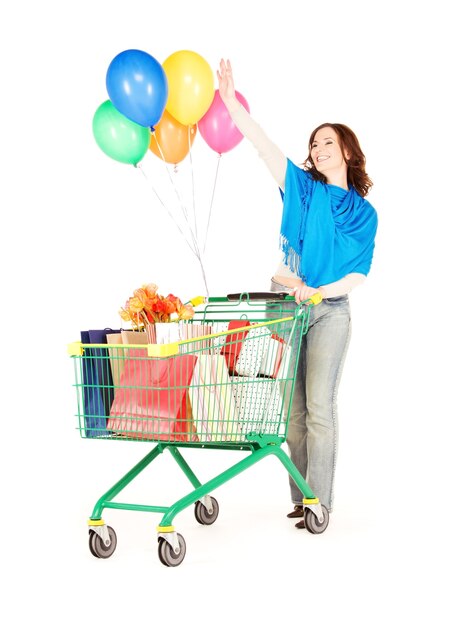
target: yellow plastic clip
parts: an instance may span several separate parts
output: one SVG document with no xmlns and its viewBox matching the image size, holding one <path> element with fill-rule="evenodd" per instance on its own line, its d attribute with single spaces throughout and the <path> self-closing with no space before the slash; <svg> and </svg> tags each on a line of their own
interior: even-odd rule
<svg viewBox="0 0 469 626">
<path fill-rule="evenodd" d="M 88 521 L 88 525 L 91 526 L 101 526 L 105 525 L 105 523 L 103 519 L 97 520 L 89 519 Z"/>
<path fill-rule="evenodd" d="M 160 524 L 157 528 L 157 532 L 162 533 L 167 533 L 174 532 L 174 526 L 160 526 Z"/>
<path fill-rule="evenodd" d="M 172 343 L 164 344 L 148 344 L 147 348 L 148 356 L 153 357 L 169 357 L 177 355 L 179 352 L 179 344 L 176 342 Z"/>
<path fill-rule="evenodd" d="M 323 299 L 322 295 L 320 292 L 316 292 L 310 299 L 310 300 L 313 305 L 317 305 L 321 303 Z"/>
<path fill-rule="evenodd" d="M 192 305 L 192 306 L 196 307 L 205 302 L 205 297 L 203 296 L 196 296 L 190 300 L 190 302 Z"/>
<path fill-rule="evenodd" d="M 319 503 L 319 499 L 317 498 L 312 499 L 310 498 L 303 498 L 303 504 L 306 505 L 317 504 Z"/>
<path fill-rule="evenodd" d="M 82 356 L 83 354 L 83 348 L 81 342 L 76 341 L 72 343 L 68 344 L 67 349 L 69 355 L 72 356 Z"/>
</svg>

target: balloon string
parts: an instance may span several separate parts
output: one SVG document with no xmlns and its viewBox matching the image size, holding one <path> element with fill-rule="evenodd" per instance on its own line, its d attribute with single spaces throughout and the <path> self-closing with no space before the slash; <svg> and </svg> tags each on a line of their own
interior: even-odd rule
<svg viewBox="0 0 469 626">
<path fill-rule="evenodd" d="M 156 196 L 160 203 L 174 222 L 177 228 L 183 237 L 188 246 L 194 255 L 198 256 L 195 250 L 191 245 L 189 241 L 184 233 L 175 217 L 168 208 L 162 200 L 158 194 L 152 183 L 150 181 L 141 164 L 135 165 L 139 169 L 146 180 L 150 185 L 152 190 Z"/>
<path fill-rule="evenodd" d="M 192 229 L 187 210 L 181 198 L 170 172 L 162 150 L 157 139 L 155 133 L 154 136 L 159 151 L 162 156 L 162 159 L 165 164 L 166 170 L 176 195 L 178 199 L 190 233 L 194 248 L 193 251 L 199 262 L 208 297 L 208 289 L 204 265 L 203 266 L 202 255 L 199 246 L 197 234 L 197 228 L 195 216 L 195 202 L 194 198 L 195 194 L 194 176 L 193 175 L 192 158 L 190 158 L 191 165 L 192 181 L 193 207 L 195 230 L 196 234 L 194 236 L 194 230 Z M 188 132 L 190 132 L 190 128 L 188 126 Z M 190 136 L 189 138 L 189 146 L 190 144 Z"/>
<path fill-rule="evenodd" d="M 205 238 L 204 243 L 203 251 L 204 253 L 207 245 L 208 234 L 210 223 L 212 210 L 214 199 L 220 163 L 222 154 L 220 153 L 218 156 L 214 182 L 213 187 L 211 200 L 206 228 Z"/>
<path fill-rule="evenodd" d="M 195 192 L 194 171 L 192 157 L 190 132 L 191 130 L 190 125 L 187 126 L 188 133 L 189 159 L 191 168 L 192 190 L 192 206 L 194 226 L 196 238 L 198 242 L 197 220 L 196 218 L 195 199 Z"/>
<path fill-rule="evenodd" d="M 195 187 L 194 170 L 192 156 L 191 142 L 191 138 L 190 134 L 191 130 L 190 125 L 188 125 L 188 135 L 189 155 L 189 159 L 191 168 L 192 190 L 192 205 L 194 225 L 197 243 L 199 242 L 197 227 L 196 211 L 195 200 Z M 208 299 L 209 296 L 209 292 L 205 270 L 204 265 L 202 259 L 202 255 L 197 245 L 199 252 L 198 258 L 206 290 L 206 295 Z M 205 249 L 202 251 L 205 252 Z"/>
<path fill-rule="evenodd" d="M 156 137 L 155 133 L 153 133 L 155 141 L 160 153 L 165 166 L 166 171 L 170 180 L 173 190 L 180 204 L 181 209 L 189 230 L 193 244 L 194 248 L 199 252 L 198 243 L 190 223 L 185 205 L 183 202 L 178 190 L 171 175 L 168 165 L 161 148 Z"/>
<path fill-rule="evenodd" d="M 201 253 L 198 244 L 198 240 L 194 235 L 188 216 L 186 208 L 181 198 L 176 185 L 175 185 L 162 150 L 157 139 L 154 130 L 152 133 L 161 156 L 174 191 L 179 201 L 181 209 L 193 243 L 193 246 L 191 246 L 174 217 L 169 211 L 160 198 L 152 185 L 153 190 L 162 204 L 175 222 L 179 230 L 184 237 L 188 246 L 199 261 L 207 297 L 209 296 L 209 292 L 206 275 Z M 195 203 L 194 206 L 194 218 L 195 216 Z M 194 192 L 194 183 L 193 185 L 193 194 Z M 142 168 L 141 171 L 144 173 Z"/>
<path fill-rule="evenodd" d="M 209 295 L 209 291 L 208 287 L 207 280 L 204 267 L 202 260 L 200 256 L 198 256 L 199 263 L 201 268 L 202 275 L 205 287 L 206 292 L 206 296 L 208 299 Z"/>
</svg>

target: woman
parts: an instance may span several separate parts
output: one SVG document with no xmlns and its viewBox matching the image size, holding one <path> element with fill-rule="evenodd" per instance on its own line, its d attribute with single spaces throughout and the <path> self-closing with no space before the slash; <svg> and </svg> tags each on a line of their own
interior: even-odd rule
<svg viewBox="0 0 469 626">
<path fill-rule="evenodd" d="M 269 139 L 236 98 L 231 64 L 222 60 L 217 72 L 220 96 L 239 130 L 258 150 L 282 192 L 284 204 L 280 237 L 283 259 L 272 279 L 272 291 L 292 291 L 297 305 L 319 292 L 322 301 L 311 309 L 308 331 L 302 341 L 287 438 L 291 458 L 315 494 L 330 513 L 333 503 L 333 491 L 337 452 L 337 392 L 350 337 L 351 326 L 348 293 L 365 280 L 371 266 L 377 223 L 376 211 L 365 198 L 372 184 L 365 170 L 365 158 L 355 135 L 346 125 L 324 123 L 313 131 L 309 140 L 309 152 L 302 169 L 296 166 Z M 303 518 L 303 495 L 290 477 L 291 496 L 294 508 L 286 517 Z M 302 518 L 295 526 L 305 528 Z"/>
</svg>

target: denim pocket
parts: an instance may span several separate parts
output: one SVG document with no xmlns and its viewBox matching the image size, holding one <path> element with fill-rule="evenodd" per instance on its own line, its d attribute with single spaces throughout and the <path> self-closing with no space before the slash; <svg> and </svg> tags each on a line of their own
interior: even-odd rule
<svg viewBox="0 0 469 626">
<path fill-rule="evenodd" d="M 339 296 L 330 298 L 325 298 L 323 301 L 330 304 L 334 304 L 347 303 L 349 299 L 347 295 L 343 295 Z"/>
</svg>

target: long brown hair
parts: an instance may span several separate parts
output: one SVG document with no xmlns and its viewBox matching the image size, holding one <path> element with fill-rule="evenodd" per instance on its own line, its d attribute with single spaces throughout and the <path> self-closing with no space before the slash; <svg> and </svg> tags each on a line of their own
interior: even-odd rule
<svg viewBox="0 0 469 626">
<path fill-rule="evenodd" d="M 335 131 L 339 140 L 339 144 L 343 157 L 347 164 L 347 181 L 349 185 L 354 187 L 361 197 L 365 197 L 368 193 L 373 184 L 365 170 L 366 160 L 355 134 L 350 128 L 343 124 L 337 123 L 324 123 L 317 127 L 312 133 L 309 140 L 309 154 L 307 158 L 303 163 L 305 171 L 308 171 L 314 179 L 327 183 L 326 176 L 320 173 L 316 168 L 311 157 L 311 152 L 316 133 L 322 128 L 329 127 Z M 349 152 L 350 158 L 346 160 L 345 151 Z"/>
</svg>

